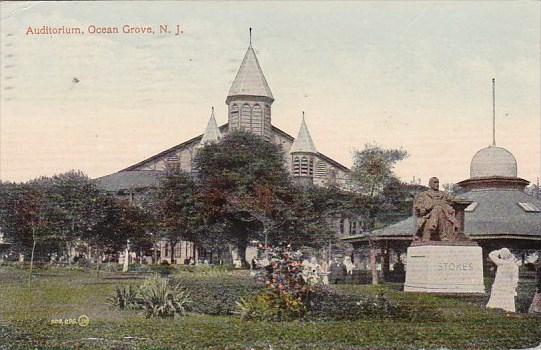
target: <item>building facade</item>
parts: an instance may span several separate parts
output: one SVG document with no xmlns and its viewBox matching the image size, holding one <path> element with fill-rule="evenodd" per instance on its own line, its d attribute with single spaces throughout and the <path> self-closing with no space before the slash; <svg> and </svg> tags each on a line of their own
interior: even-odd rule
<svg viewBox="0 0 541 350">
<path fill-rule="evenodd" d="M 303 112 L 298 134 L 296 138 L 281 130 L 272 124 L 272 106 L 275 100 L 251 43 L 246 52 L 225 100 L 228 110 L 227 123 L 218 127 L 213 108 L 206 127 L 202 134 L 163 151 L 115 173 L 95 179 L 97 186 L 104 191 L 129 200 L 136 205 L 144 196 L 145 191 L 157 187 L 161 177 L 169 166 L 175 166 L 188 173 L 194 173 L 195 169 L 194 159 L 199 148 L 210 142 L 216 142 L 224 135 L 231 131 L 240 130 L 252 133 L 280 146 L 284 154 L 284 161 L 295 181 L 323 186 L 331 184 L 343 188 L 348 188 L 350 169 L 318 151 L 312 139 Z M 208 255 L 190 242 L 182 242 L 178 248 L 174 247 L 175 255 L 171 256 L 169 243 L 164 241 L 160 245 L 160 260 L 179 263 L 191 257 L 195 259 L 226 260 L 231 258 L 223 252 L 211 258 L 202 254 Z M 345 234 L 357 231 L 355 220 L 331 222 L 338 234 Z M 346 230 L 342 225 L 350 225 Z"/>
</svg>

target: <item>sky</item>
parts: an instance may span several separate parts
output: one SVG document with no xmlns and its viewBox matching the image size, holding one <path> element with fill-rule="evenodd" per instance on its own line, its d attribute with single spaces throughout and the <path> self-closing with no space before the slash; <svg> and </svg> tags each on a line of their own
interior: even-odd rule
<svg viewBox="0 0 541 350">
<path fill-rule="evenodd" d="M 355 151 L 372 142 L 386 148 L 404 148 L 410 156 L 394 169 L 404 182 L 414 177 L 424 182 L 437 175 L 442 183 L 453 183 L 468 178 L 470 161 L 475 152 L 492 143 L 492 78 L 496 78 L 496 143 L 512 152 L 518 161 L 518 176 L 535 182 L 541 171 L 541 71 L 541 3 L 532 1 L 500 2 L 229 2 L 88 2 L 0 3 L 1 17 L 0 181 L 21 181 L 78 169 L 93 178 L 113 173 L 202 133 L 214 105 L 218 124 L 227 123 L 225 98 L 249 43 L 248 27 L 253 27 L 252 43 L 275 99 L 272 108 L 272 124 L 296 137 L 303 112 L 317 150 L 349 167 Z M 81 28 L 85 35 L 27 35 L 28 27 L 37 28 L 44 26 Z M 122 34 L 123 26 L 152 27 L 155 34 Z M 88 26 L 119 28 L 120 34 L 90 34 Z M 173 34 L 159 33 L 159 25 L 166 24 Z M 183 32 L 174 36 L 177 25 Z"/>
</svg>

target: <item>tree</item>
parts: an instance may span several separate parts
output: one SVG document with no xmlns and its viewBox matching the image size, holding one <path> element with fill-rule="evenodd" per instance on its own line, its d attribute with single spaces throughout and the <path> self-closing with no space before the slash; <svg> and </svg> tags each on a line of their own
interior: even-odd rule
<svg viewBox="0 0 541 350">
<path fill-rule="evenodd" d="M 98 190 L 88 177 L 80 171 L 70 171 L 65 173 L 56 175 L 50 178 L 41 178 L 35 182 L 46 185 L 49 196 L 49 201 L 56 209 L 56 216 L 55 225 L 57 234 L 63 237 L 61 242 L 66 246 L 68 253 L 68 261 L 70 261 L 69 255 L 72 242 L 82 237 L 88 231 L 92 230 L 92 225 L 96 224 L 92 216 L 100 194 Z"/>
<path fill-rule="evenodd" d="M 400 207 L 400 203 L 405 201 L 405 193 L 402 189 L 400 181 L 396 176 L 393 171 L 395 164 L 407 157 L 407 151 L 400 149 L 384 149 L 374 144 L 366 144 L 363 150 L 355 152 L 352 173 L 353 184 L 358 194 L 354 200 L 355 204 L 353 206 L 368 219 L 370 227 L 374 228 L 378 226 L 378 221 L 383 221 L 384 224 L 388 220 L 382 220 L 386 213 L 398 210 Z M 378 278 L 375 265 L 376 259 L 376 248 L 374 242 L 370 240 L 370 249 L 372 273 L 372 280 L 373 284 L 378 284 Z"/>
<path fill-rule="evenodd" d="M 375 144 L 366 144 L 364 149 L 360 151 L 357 150 L 354 155 L 354 164 L 352 170 L 352 179 L 354 182 L 355 189 L 359 192 L 372 198 L 380 194 L 387 185 L 396 177 L 393 172 L 394 167 L 396 163 L 406 158 L 408 155 L 406 151 L 401 149 L 384 149 Z"/>
<path fill-rule="evenodd" d="M 156 196 L 157 204 L 156 202 L 155 212 L 161 237 L 168 239 L 170 243 L 171 257 L 174 257 L 174 247 L 182 240 L 189 240 L 193 241 L 197 240 L 197 230 L 202 224 L 202 220 L 196 197 L 196 189 L 195 184 L 190 175 L 184 172 L 179 169 L 171 168 L 162 180 Z"/>
<path fill-rule="evenodd" d="M 308 236 L 310 232 L 315 232 L 314 227 L 316 220 L 309 221 L 314 217 L 313 207 L 302 199 L 302 191 L 293 185 L 286 167 L 284 155 L 280 147 L 250 133 L 238 131 L 226 135 L 220 142 L 207 145 L 200 150 L 196 159 L 198 178 L 198 200 L 201 204 L 205 226 L 215 235 L 209 239 L 214 242 L 231 243 L 238 247 L 239 258 L 245 263 L 245 253 L 248 242 L 254 240 L 276 242 L 282 240 L 299 242 Z M 205 242 L 208 238 L 200 236 L 200 241 Z M 315 241 L 305 240 L 309 242 L 315 244 Z"/>
<path fill-rule="evenodd" d="M 55 212 L 49 201 L 44 187 L 33 184 L 16 184 L 4 183 L 0 185 L 2 197 L 0 204 L 0 226 L 14 246 L 22 251 L 30 253 L 30 264 L 28 284 L 30 289 L 36 248 L 37 244 L 47 240 L 47 236 L 53 230 L 52 221 Z"/>
<path fill-rule="evenodd" d="M 98 260 L 97 270 L 99 274 L 99 265 L 102 255 L 107 251 L 117 252 L 125 249 L 129 239 L 130 245 L 134 247 L 143 246 L 149 243 L 149 226 L 151 222 L 148 213 L 140 208 L 133 206 L 126 201 L 122 201 L 108 195 L 100 194 L 95 199 L 95 204 L 88 218 L 91 223 L 90 229 L 82 233 L 81 238 L 96 248 Z"/>
</svg>

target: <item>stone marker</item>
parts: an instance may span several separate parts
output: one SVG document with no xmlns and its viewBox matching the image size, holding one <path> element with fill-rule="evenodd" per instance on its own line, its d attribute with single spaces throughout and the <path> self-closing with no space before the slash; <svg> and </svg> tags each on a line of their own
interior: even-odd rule
<svg viewBox="0 0 541 350">
<path fill-rule="evenodd" d="M 518 283 L 519 274 L 518 263 L 513 254 L 506 248 L 501 248 L 503 249 L 493 251 L 489 254 L 489 258 L 496 264 L 497 268 L 495 280 L 492 286 L 491 295 L 486 307 L 489 308 L 496 308 L 511 312 L 515 312 L 515 296 L 517 295 L 516 290 Z"/>
<path fill-rule="evenodd" d="M 415 199 L 413 210 L 417 218 L 415 239 L 407 251 L 406 278 L 403 291 L 410 292 L 441 293 L 477 293 L 481 294 L 485 292 L 483 277 L 482 250 L 476 243 L 468 239 L 463 233 L 464 225 L 464 210 L 471 202 L 452 197 L 447 193 L 439 190 L 439 180 L 434 177 L 429 180 L 430 189 L 419 194 Z"/>
</svg>

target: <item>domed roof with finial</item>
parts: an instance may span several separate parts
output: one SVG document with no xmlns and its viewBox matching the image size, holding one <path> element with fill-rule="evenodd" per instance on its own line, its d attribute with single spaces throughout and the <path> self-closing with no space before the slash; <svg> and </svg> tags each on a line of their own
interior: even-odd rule
<svg viewBox="0 0 541 350">
<path fill-rule="evenodd" d="M 510 177 L 517 177 L 517 161 L 511 152 L 504 148 L 492 145 L 492 146 L 487 147 L 480 150 L 473 156 L 470 166 L 470 178 L 495 177 L 493 176 Z"/>
</svg>

